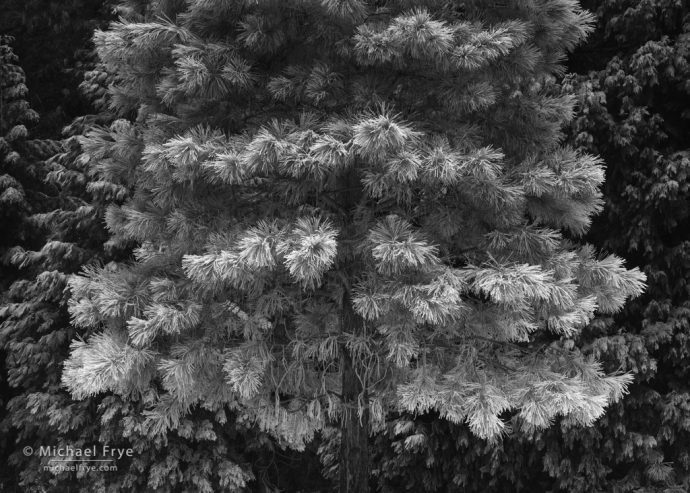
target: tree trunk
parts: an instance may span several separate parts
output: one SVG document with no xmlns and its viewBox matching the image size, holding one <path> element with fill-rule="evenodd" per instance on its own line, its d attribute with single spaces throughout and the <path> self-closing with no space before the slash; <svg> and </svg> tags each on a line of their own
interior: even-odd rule
<svg viewBox="0 0 690 493">
<path fill-rule="evenodd" d="M 339 467 L 340 480 L 339 493 L 369 493 L 368 483 L 370 472 L 369 450 L 368 445 L 369 423 L 368 394 L 357 375 L 356 368 L 357 362 L 353 360 L 347 348 L 343 345 L 341 349 L 342 393 L 343 415 L 341 425 L 341 441 Z M 343 332 L 357 332 L 361 330 L 363 320 L 353 311 L 348 295 L 343 299 L 342 326 Z M 361 416 L 357 413 L 360 397 L 361 395 L 365 407 Z"/>
</svg>

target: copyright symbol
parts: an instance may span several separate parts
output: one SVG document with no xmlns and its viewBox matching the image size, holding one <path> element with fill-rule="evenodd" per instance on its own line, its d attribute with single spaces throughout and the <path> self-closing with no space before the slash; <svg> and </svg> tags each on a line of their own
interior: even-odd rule
<svg viewBox="0 0 690 493">
<path fill-rule="evenodd" d="M 25 456 L 31 456 L 33 453 L 33 448 L 29 446 L 27 446 L 23 448 L 23 452 Z"/>
</svg>

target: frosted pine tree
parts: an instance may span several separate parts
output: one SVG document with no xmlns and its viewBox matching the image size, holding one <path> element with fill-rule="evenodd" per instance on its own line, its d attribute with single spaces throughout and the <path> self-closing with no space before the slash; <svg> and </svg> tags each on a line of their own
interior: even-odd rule
<svg viewBox="0 0 690 493">
<path fill-rule="evenodd" d="M 586 36 L 591 18 L 573 0 L 526 0 L 497 2 L 317 0 L 192 0 L 185 2 L 154 2 L 146 15 L 133 15 L 94 36 L 101 61 L 118 78 L 109 90 L 111 107 L 127 120 L 87 136 L 81 144 L 105 181 L 127 186 L 133 197 L 121 206 L 111 206 L 105 216 L 113 244 L 137 243 L 132 262 L 90 268 L 71 280 L 73 324 L 94 331 L 86 340 L 74 341 L 62 380 L 76 399 L 108 391 L 149 405 L 147 428 L 164 435 L 196 407 L 219 412 L 229 407 L 287 445 L 299 448 L 328 423 L 341 423 L 340 491 L 366 492 L 368 479 L 367 435 L 381 428 L 389 411 L 434 412 L 453 422 L 467 422 L 475 435 L 494 441 L 512 427 L 545 428 L 558 415 L 589 426 L 625 391 L 628 375 L 604 375 L 597 362 L 585 359 L 565 341 L 599 312 L 612 314 L 643 287 L 644 275 L 624 268 L 622 260 L 576 242 L 600 207 L 604 168 L 599 159 L 561 145 L 561 127 L 572 115 L 573 99 L 553 87 L 564 54 Z M 143 143 L 133 166 L 121 166 L 111 153 L 132 152 L 130 137 Z"/>
</svg>

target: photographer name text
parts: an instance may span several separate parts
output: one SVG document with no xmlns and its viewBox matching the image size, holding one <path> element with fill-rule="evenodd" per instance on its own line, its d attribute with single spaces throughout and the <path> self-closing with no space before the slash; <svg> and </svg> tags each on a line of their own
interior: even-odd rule
<svg viewBox="0 0 690 493">
<path fill-rule="evenodd" d="M 94 445 L 90 447 L 54 446 L 41 446 L 38 450 L 38 455 L 42 457 L 75 458 L 97 458 L 95 457 L 104 458 L 120 459 L 124 457 L 133 457 L 133 448 L 118 448 L 107 445 L 98 446 Z"/>
</svg>

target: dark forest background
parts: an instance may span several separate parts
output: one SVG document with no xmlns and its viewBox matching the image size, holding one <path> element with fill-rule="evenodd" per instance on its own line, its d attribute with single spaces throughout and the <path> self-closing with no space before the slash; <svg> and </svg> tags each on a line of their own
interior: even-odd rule
<svg viewBox="0 0 690 493">
<path fill-rule="evenodd" d="M 531 436 L 513 435 L 494 448 L 473 437 L 466 427 L 429 417 L 398 416 L 397 421 L 410 423 L 406 435 L 382 434 L 370 443 L 376 467 L 372 485 L 379 491 L 457 491 L 682 492 L 690 486 L 690 129 L 690 6 L 682 0 L 608 0 L 582 2 L 597 18 L 597 28 L 588 41 L 570 55 L 562 84 L 578 94 L 578 112 L 567 133 L 572 144 L 603 157 L 607 166 L 604 212 L 596 218 L 587 240 L 604 251 L 619 254 L 648 274 L 648 290 L 614 318 L 599 317 L 577 337 L 579 348 L 602 361 L 607 371 L 631 371 L 636 379 L 629 394 L 591 428 L 574 430 L 557 425 Z M 111 397 L 73 402 L 59 384 L 61 367 L 75 334 L 66 311 L 65 277 L 91 261 L 105 262 L 128 254 L 107 243 L 99 205 L 113 199 L 112 191 L 97 188 L 82 161 L 76 136 L 93 123 L 109 123 L 113 118 L 103 100 L 106 78 L 95 61 L 90 40 L 92 32 L 118 16 L 111 2 L 91 0 L 3 0 L 0 4 L 0 53 L 2 97 L 0 128 L 0 372 L 2 392 L 0 414 L 0 491 L 119 491 L 196 491 L 207 456 L 228 453 L 239 463 L 249 463 L 257 480 L 252 483 L 256 491 L 324 491 L 335 449 L 326 433 L 308 451 L 299 454 L 279 449 L 262 434 L 238 433 L 229 438 L 235 450 L 216 450 L 200 437 L 172 437 L 169 444 L 149 444 L 134 432 L 125 437 L 121 422 L 113 418 L 115 407 L 122 416 L 135 415 L 136 409 Z M 139 448 L 137 460 L 97 479 L 66 474 L 54 476 L 42 470 L 38 458 L 24 456 L 22 448 L 57 441 L 80 445 L 104 439 Z M 429 439 L 417 448 L 402 447 L 405 437 L 423 432 Z M 178 477 L 171 474 L 170 452 L 177 454 Z"/>
</svg>

